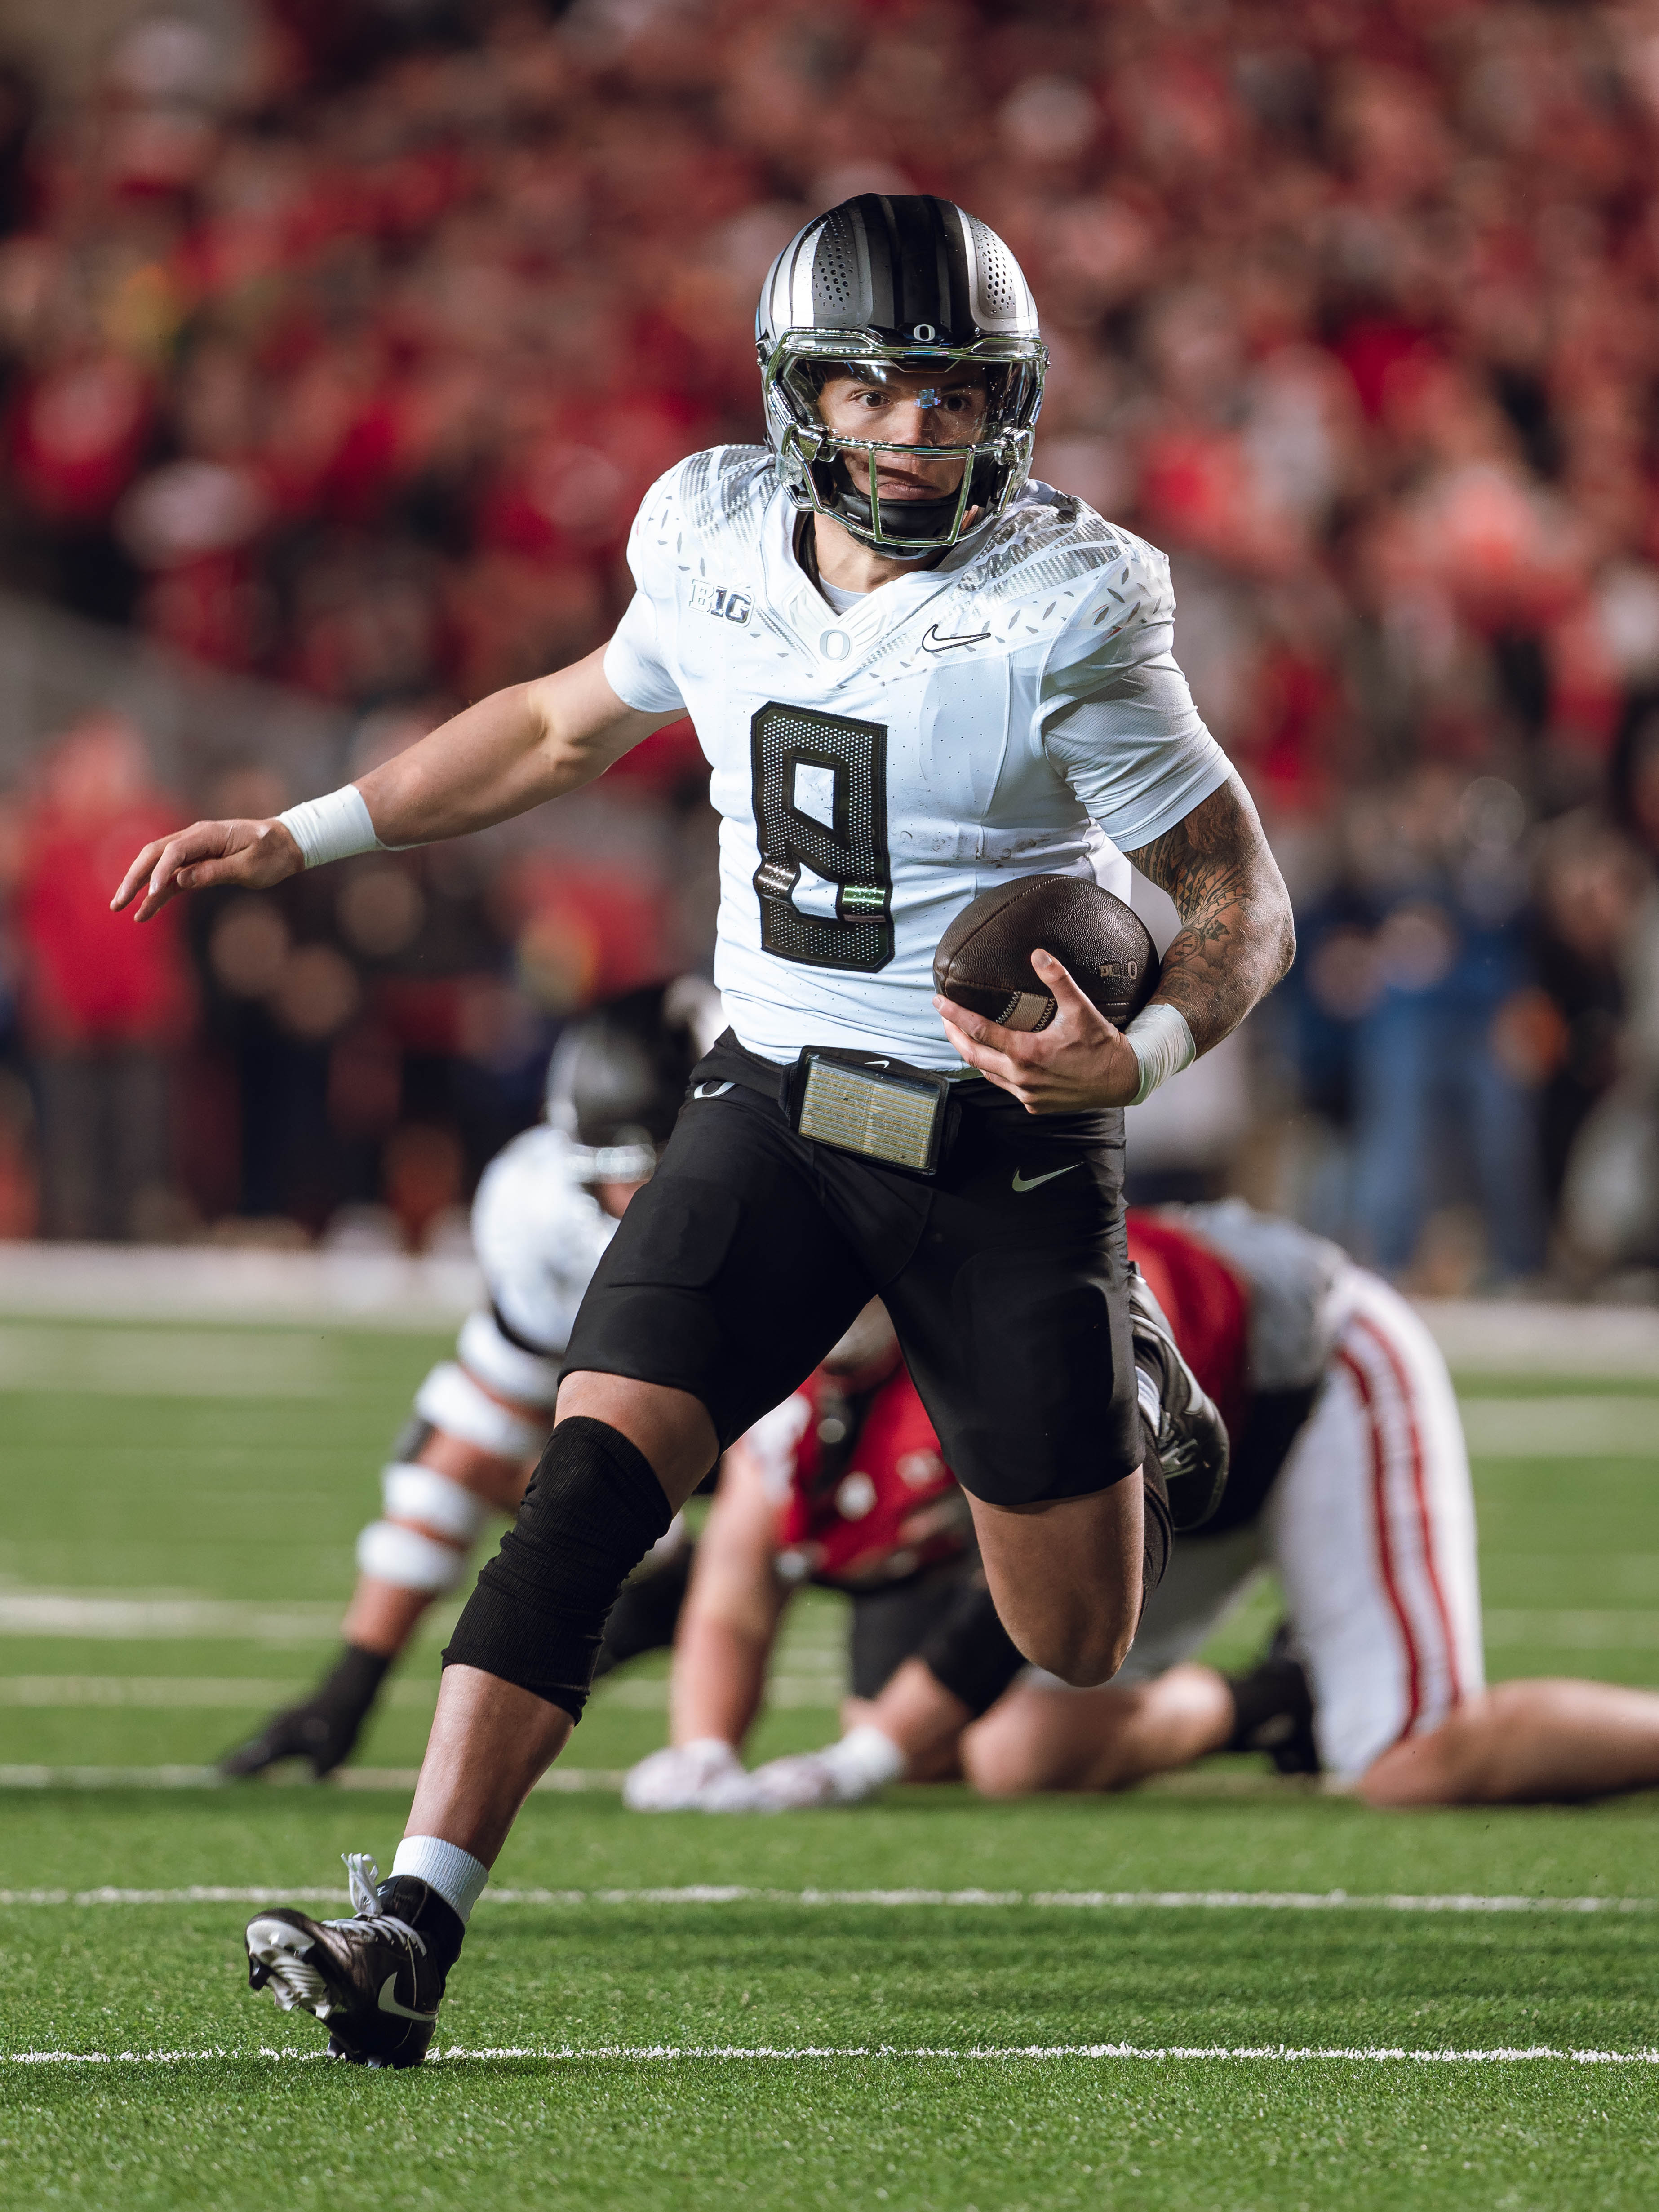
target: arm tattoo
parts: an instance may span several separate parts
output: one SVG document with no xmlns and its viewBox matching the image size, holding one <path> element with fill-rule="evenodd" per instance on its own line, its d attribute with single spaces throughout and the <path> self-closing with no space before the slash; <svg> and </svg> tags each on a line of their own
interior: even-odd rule
<svg viewBox="0 0 1659 2212">
<path fill-rule="evenodd" d="M 1236 774 L 1169 831 L 1127 856 L 1144 875 L 1170 895 L 1184 925 L 1164 954 L 1156 1000 L 1176 1005 L 1186 1018 L 1200 1054 L 1226 1036 L 1284 974 L 1295 953 L 1294 931 L 1289 897 L 1249 794 Z"/>
</svg>

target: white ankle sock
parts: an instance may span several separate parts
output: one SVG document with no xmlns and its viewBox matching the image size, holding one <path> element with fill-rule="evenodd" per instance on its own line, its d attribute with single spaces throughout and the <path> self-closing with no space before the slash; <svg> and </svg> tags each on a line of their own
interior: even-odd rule
<svg viewBox="0 0 1659 2212">
<path fill-rule="evenodd" d="M 487 1884 L 489 1869 L 482 1863 L 452 1843 L 433 1837 L 405 1837 L 398 1844 L 391 1870 L 393 1876 L 408 1875 L 423 1881 L 451 1905 L 465 1925 L 473 1907 Z"/>
<path fill-rule="evenodd" d="M 1144 1368 L 1137 1367 L 1136 1373 L 1138 1402 L 1155 1437 L 1157 1433 L 1161 1416 L 1161 1395 L 1157 1380 Z"/>
</svg>

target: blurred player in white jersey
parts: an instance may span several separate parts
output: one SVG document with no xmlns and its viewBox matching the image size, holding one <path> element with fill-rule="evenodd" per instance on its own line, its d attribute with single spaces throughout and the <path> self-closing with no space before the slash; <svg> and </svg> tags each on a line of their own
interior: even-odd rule
<svg viewBox="0 0 1659 2212">
<path fill-rule="evenodd" d="M 983 1566 L 1008 1629 L 1027 1656 L 1079 1682 L 1109 1677 L 1164 1568 L 1181 1484 L 1206 1500 L 1225 1452 L 1213 1410 L 1183 1386 L 1172 1486 L 1147 1435 L 1170 1417 L 1137 1393 L 1122 1226 L 1122 1108 L 1228 1034 L 1285 970 L 1294 947 L 1289 902 L 1248 793 L 1198 715 L 1172 650 L 1174 604 L 1164 557 L 1064 492 L 1027 481 L 1047 357 L 1028 285 L 1004 242 L 967 211 L 931 197 L 862 194 L 807 223 L 768 275 L 756 321 L 767 444 L 694 455 L 647 495 L 629 541 L 636 594 L 609 646 L 566 671 L 493 695 L 355 784 L 270 821 L 202 823 L 139 854 L 115 898 L 146 918 L 178 891 L 227 882 L 260 886 L 349 852 L 459 836 L 584 784 L 657 726 L 690 713 L 709 763 L 722 851 L 715 974 L 732 1028 L 702 1064 L 660 1165 L 603 1257 L 568 1344 L 554 1431 L 513 1528 L 483 1572 L 451 1642 L 428 1758 L 392 1879 L 338 1929 L 284 1908 L 249 1926 L 252 1981 L 328 2019 L 332 2049 L 360 2063 L 418 2063 L 469 1913 L 527 1791 L 569 1739 L 617 1590 L 727 1445 L 793 1389 L 878 1292 L 974 1514 Z M 1170 893 L 1182 921 L 1150 1003 L 1120 1032 L 1044 951 L 1034 963 L 1058 1010 L 1045 1030 L 1019 1033 L 933 997 L 931 957 L 949 921 L 984 890 L 1039 872 L 1091 876 L 1107 839 Z M 811 1084 L 858 1106 L 808 1126 Z"/>
<path fill-rule="evenodd" d="M 288 1759 L 304 1759 L 319 1779 L 347 1759 L 392 1668 L 431 1604 L 461 1582 L 473 1543 L 491 1514 L 514 1514 L 550 1427 L 563 1355 L 581 1297 L 629 1201 L 650 1176 L 679 1109 L 690 1070 L 720 1028 L 719 995 L 704 979 L 691 975 L 627 994 L 569 1024 L 549 1062 L 545 1120 L 507 1144 L 482 1176 L 472 1210 L 472 1239 L 490 1302 L 467 1318 L 453 1360 L 434 1367 L 416 1395 L 410 1423 L 382 1474 L 383 1515 L 364 1528 L 357 1543 L 359 1579 L 343 1625 L 344 1648 L 336 1665 L 305 1700 L 280 1712 L 222 1763 L 228 1778 L 251 1778 Z M 656 1549 L 659 1565 L 682 1534 L 678 1520 Z"/>
</svg>

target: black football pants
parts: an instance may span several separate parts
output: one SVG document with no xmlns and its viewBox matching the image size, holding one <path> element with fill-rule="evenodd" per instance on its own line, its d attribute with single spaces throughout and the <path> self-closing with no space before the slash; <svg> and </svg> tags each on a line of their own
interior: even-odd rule
<svg viewBox="0 0 1659 2212">
<path fill-rule="evenodd" d="M 1036 1117 L 983 1079 L 956 1085 L 959 1124 L 941 1170 L 931 1179 L 811 1142 L 793 1132 L 777 1098 L 780 1070 L 746 1053 L 727 1033 L 695 1072 L 690 1095 L 653 1179 L 631 1203 L 584 1299 L 565 1358 L 566 1371 L 604 1371 L 677 1388 L 701 1400 L 725 1447 L 802 1382 L 872 1295 L 884 1299 L 948 1463 L 968 1491 L 987 1502 L 1015 1504 L 1098 1492 L 1137 1468 L 1142 1455 L 1127 1311 L 1121 1112 Z"/>
</svg>

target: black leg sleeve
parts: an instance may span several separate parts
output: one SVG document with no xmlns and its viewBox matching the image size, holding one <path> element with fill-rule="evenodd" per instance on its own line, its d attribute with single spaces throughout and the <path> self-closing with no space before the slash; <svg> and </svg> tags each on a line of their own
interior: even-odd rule
<svg viewBox="0 0 1659 2212">
<path fill-rule="evenodd" d="M 495 1557 L 485 1565 L 443 1655 L 444 1665 L 465 1664 L 522 1687 L 580 1719 L 607 1620 L 623 1581 L 671 1523 L 672 1512 L 661 1485 L 641 1452 L 608 1423 L 577 1416 L 556 1426 L 519 1511 Z"/>
</svg>

